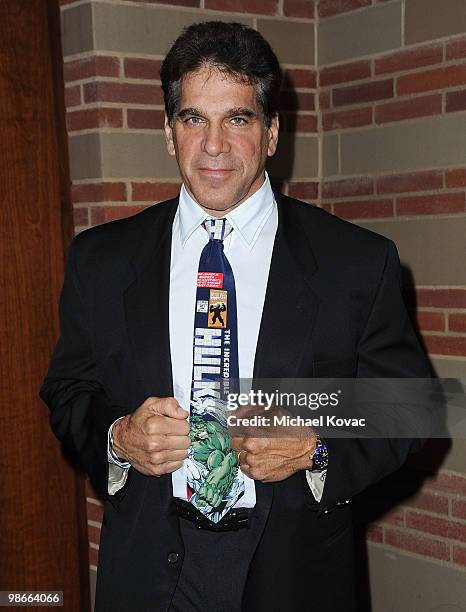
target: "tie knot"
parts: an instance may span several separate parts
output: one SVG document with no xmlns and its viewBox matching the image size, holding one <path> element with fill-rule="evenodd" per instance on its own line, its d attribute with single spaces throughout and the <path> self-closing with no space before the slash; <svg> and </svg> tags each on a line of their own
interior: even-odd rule
<svg viewBox="0 0 466 612">
<path fill-rule="evenodd" d="M 230 222 L 225 218 L 207 218 L 203 223 L 204 228 L 205 228 L 209 235 L 210 239 L 213 239 L 223 241 L 229 234 L 233 228 Z"/>
</svg>

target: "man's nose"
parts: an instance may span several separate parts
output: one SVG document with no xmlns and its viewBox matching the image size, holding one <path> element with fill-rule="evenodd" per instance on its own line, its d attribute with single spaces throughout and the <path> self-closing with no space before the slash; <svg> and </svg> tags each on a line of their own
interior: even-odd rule
<svg viewBox="0 0 466 612">
<path fill-rule="evenodd" d="M 203 149 L 209 156 L 216 156 L 222 153 L 227 153 L 230 149 L 230 145 L 228 141 L 227 136 L 222 126 L 217 124 L 211 124 L 206 127 L 203 142 Z"/>
</svg>

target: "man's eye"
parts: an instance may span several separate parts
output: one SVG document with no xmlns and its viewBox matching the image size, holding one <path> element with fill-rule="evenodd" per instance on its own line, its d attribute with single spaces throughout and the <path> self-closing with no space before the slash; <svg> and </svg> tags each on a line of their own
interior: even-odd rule
<svg viewBox="0 0 466 612">
<path fill-rule="evenodd" d="M 244 125 L 248 123 L 246 119 L 242 117 L 234 117 L 230 120 L 236 125 Z"/>
<path fill-rule="evenodd" d="M 185 124 L 186 123 L 194 125 L 198 125 L 201 121 L 201 118 L 196 116 L 191 116 L 193 117 L 189 117 L 185 120 Z"/>
</svg>

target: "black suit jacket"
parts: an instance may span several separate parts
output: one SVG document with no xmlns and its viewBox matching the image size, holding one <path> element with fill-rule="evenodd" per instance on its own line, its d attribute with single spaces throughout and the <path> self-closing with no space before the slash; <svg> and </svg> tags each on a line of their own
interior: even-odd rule
<svg viewBox="0 0 466 612">
<path fill-rule="evenodd" d="M 51 410 L 51 427 L 66 449 L 76 457 L 106 502 L 101 537 L 96 605 L 98 610 L 166 610 L 176 585 L 184 553 L 177 517 L 171 506 L 171 474 L 158 478 L 144 476 L 131 467 L 126 485 L 112 497 L 107 494 L 108 467 L 106 453 L 108 427 L 116 418 L 135 410 L 148 396 L 173 396 L 168 322 L 171 227 L 178 203 L 177 198 L 153 206 L 130 218 L 94 227 L 76 236 L 70 247 L 60 305 L 61 333 L 40 393 Z M 337 218 L 316 207 L 276 193 L 279 217 L 254 365 L 254 378 L 321 377 L 429 377 L 429 366 L 412 329 L 401 296 L 399 262 L 395 246 L 390 240 Z M 254 547 L 244 599 L 244 610 L 352 610 L 352 543 L 350 506 L 342 502 L 398 468 L 418 443 L 406 439 L 390 440 L 329 439 L 330 461 L 321 504 L 315 501 L 301 472 L 284 481 L 272 484 L 256 483 L 257 501 L 250 524 Z"/>
</svg>

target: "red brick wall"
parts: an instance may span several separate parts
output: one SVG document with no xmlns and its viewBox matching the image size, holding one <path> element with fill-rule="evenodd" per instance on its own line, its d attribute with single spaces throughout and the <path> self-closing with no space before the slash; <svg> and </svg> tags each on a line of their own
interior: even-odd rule
<svg viewBox="0 0 466 612">
<path fill-rule="evenodd" d="M 466 37 L 456 36 L 415 45 L 329 66 L 320 67 L 318 76 L 319 128 L 323 134 L 347 132 L 355 128 L 387 125 L 394 122 L 406 124 L 419 117 L 447 115 L 466 111 Z M 329 212 L 357 223 L 373 219 L 430 216 L 456 216 L 466 212 L 466 165 L 462 167 L 438 167 L 381 175 L 369 175 L 323 180 L 319 186 L 319 204 Z M 418 494 L 404 499 L 396 508 L 373 523 L 368 533 L 368 540 L 382 546 L 444 561 L 448 565 L 466 567 L 466 465 L 463 472 L 441 469 L 436 477 L 429 477 Z M 466 356 L 466 287 L 418 286 L 415 290 L 417 307 L 415 316 L 426 347 L 432 357 L 451 356 L 463 361 Z M 318 6 L 320 23 L 327 18 L 377 4 L 369 0 L 321 0 Z"/>
</svg>

